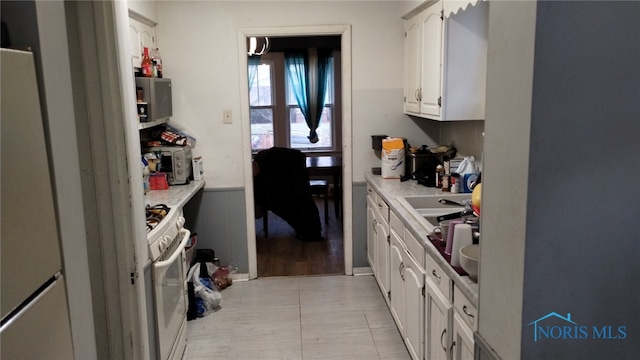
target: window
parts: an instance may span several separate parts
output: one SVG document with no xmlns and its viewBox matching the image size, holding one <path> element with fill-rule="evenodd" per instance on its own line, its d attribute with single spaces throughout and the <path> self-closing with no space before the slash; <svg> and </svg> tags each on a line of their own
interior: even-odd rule
<svg viewBox="0 0 640 360">
<path fill-rule="evenodd" d="M 309 128 L 292 91 L 289 85 L 287 87 L 287 111 L 289 122 L 289 131 L 290 147 L 300 149 L 332 149 L 334 144 L 333 137 L 333 129 L 332 129 L 334 106 L 333 105 L 333 77 L 328 77 L 325 94 L 325 103 L 319 125 L 316 131 L 320 140 L 316 143 L 312 143 L 308 140 Z M 288 78 L 285 84 L 289 84 Z"/>
<path fill-rule="evenodd" d="M 266 61 L 262 61 L 258 64 L 249 64 L 250 84 L 250 96 L 251 142 L 253 150 L 268 148 L 274 146 L 274 100 L 272 88 L 273 78 L 273 62 Z"/>
<path fill-rule="evenodd" d="M 325 104 L 317 131 L 319 141 L 314 144 L 308 140 L 309 128 L 285 76 L 284 53 L 271 52 L 260 57 L 258 61 L 250 58 L 248 66 L 251 137 L 251 145 L 254 152 L 275 146 L 295 148 L 304 151 L 333 151 L 338 149 L 339 126 L 335 115 L 336 109 L 334 88 L 336 81 L 334 72 L 327 80 L 325 95 Z"/>
</svg>

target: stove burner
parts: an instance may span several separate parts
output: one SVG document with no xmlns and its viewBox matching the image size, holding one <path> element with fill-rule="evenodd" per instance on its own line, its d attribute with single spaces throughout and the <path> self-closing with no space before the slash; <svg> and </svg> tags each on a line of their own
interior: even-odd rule
<svg viewBox="0 0 640 360">
<path fill-rule="evenodd" d="M 171 209 L 167 205 L 163 204 L 159 204 L 154 206 L 147 205 L 146 212 L 146 217 L 147 233 L 154 229 L 167 215 Z"/>
</svg>

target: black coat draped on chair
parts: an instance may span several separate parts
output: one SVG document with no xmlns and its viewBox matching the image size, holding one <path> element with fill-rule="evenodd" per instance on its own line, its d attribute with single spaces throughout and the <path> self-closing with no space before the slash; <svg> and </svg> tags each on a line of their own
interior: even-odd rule
<svg viewBox="0 0 640 360">
<path fill-rule="evenodd" d="M 257 208 L 264 213 L 271 211 L 289 224 L 303 241 L 315 241 L 322 240 L 321 233 L 321 223 L 318 209 L 312 197 L 306 165 L 306 155 L 299 150 L 286 148 L 275 147 L 258 152 L 253 160 L 259 169 L 254 178 L 254 200 Z M 256 215 L 260 215 L 260 211 L 256 211 Z"/>
</svg>

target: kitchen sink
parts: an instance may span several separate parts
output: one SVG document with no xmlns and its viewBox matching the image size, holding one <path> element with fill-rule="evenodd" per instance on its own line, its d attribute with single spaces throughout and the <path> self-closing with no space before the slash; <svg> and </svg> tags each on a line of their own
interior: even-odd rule
<svg viewBox="0 0 640 360">
<path fill-rule="evenodd" d="M 417 196 L 404 196 L 398 197 L 399 203 L 408 210 L 415 219 L 425 227 L 428 232 L 432 232 L 434 227 L 438 225 L 436 217 L 462 211 L 464 207 L 455 205 L 443 204 L 438 201 L 441 199 L 446 199 L 461 203 L 471 199 L 471 194 L 466 193 L 464 194 L 444 194 L 436 196 L 431 195 Z"/>
<path fill-rule="evenodd" d="M 443 194 L 441 195 L 422 195 L 404 196 L 402 197 L 411 208 L 416 209 L 431 209 L 438 208 L 447 209 L 456 208 L 456 206 L 448 205 L 443 204 L 438 201 L 441 199 L 445 199 L 454 201 L 462 203 L 465 200 L 471 200 L 471 193 L 455 194 Z"/>
</svg>

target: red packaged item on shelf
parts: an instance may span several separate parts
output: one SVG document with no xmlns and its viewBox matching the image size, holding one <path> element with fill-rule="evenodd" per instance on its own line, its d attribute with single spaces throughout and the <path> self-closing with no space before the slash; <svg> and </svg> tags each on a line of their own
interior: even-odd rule
<svg viewBox="0 0 640 360">
<path fill-rule="evenodd" d="M 167 190 L 169 187 L 166 173 L 153 173 L 151 174 L 150 175 L 150 186 L 151 190 Z"/>
</svg>

